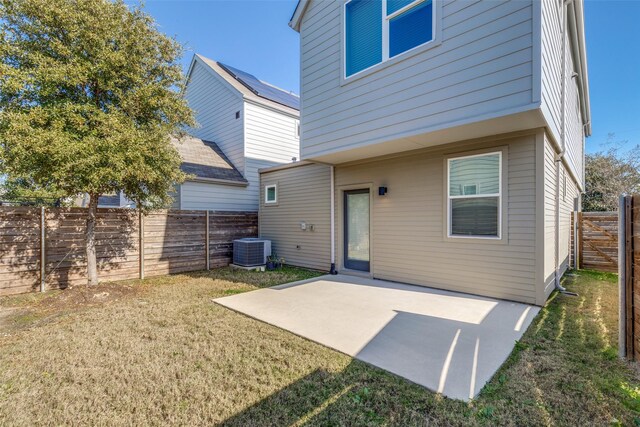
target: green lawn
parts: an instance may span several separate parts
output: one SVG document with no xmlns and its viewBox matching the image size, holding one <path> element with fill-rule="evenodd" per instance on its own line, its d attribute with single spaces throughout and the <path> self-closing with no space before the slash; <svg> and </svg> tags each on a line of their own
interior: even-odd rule
<svg viewBox="0 0 640 427">
<path fill-rule="evenodd" d="M 0 425 L 202 425 L 221 424 L 231 426 L 296 425 L 629 425 L 640 424 L 640 383 L 635 369 L 617 358 L 617 287 L 614 275 L 582 271 L 564 284 L 580 296 L 555 295 L 540 313 L 506 363 L 473 403 L 449 400 L 395 376 L 287 332 L 239 314 L 212 303 L 213 298 L 315 276 L 313 272 L 288 267 L 280 272 L 240 272 L 227 269 L 103 285 L 93 288 L 79 287 L 65 291 L 0 298 Z"/>
</svg>

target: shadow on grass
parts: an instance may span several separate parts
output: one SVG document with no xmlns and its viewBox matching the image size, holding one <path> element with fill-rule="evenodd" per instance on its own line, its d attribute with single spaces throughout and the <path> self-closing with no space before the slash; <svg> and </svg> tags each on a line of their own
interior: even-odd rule
<svg viewBox="0 0 640 427">
<path fill-rule="evenodd" d="M 432 413 L 436 406 L 452 414 L 447 424 L 462 424 L 472 416 L 472 411 L 466 404 L 437 396 L 423 388 L 381 370 L 353 360 L 343 371 L 335 373 L 319 369 L 314 371 L 283 389 L 267 397 L 224 421 L 221 425 L 227 427 L 240 426 L 287 425 L 301 424 L 318 425 L 384 425 L 390 423 L 394 425 L 435 425 Z"/>
<path fill-rule="evenodd" d="M 273 271 L 252 271 L 236 269 L 229 267 L 214 268 L 209 271 L 201 271 L 180 273 L 182 275 L 192 278 L 207 278 L 215 280 L 221 280 L 237 284 L 244 284 L 260 288 L 269 287 L 312 278 L 321 276 L 327 273 L 291 266 L 285 266 L 281 268 Z"/>
<path fill-rule="evenodd" d="M 556 294 L 543 309 L 505 363 L 484 388 L 478 398 L 469 404 L 444 398 L 396 376 L 358 361 L 353 361 L 341 372 L 314 371 L 224 421 L 223 426 L 291 425 L 490 425 L 542 425 L 547 424 L 570 425 L 640 425 L 640 385 L 637 374 L 616 356 L 616 292 L 615 276 L 596 272 L 581 271 L 564 284 L 570 289 L 579 293 L 579 298 Z"/>
</svg>

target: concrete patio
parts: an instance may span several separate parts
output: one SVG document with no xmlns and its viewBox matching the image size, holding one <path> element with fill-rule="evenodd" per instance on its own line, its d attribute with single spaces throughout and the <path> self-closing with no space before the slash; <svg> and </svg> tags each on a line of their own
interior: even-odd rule
<svg viewBox="0 0 640 427">
<path fill-rule="evenodd" d="M 397 283 L 343 275 L 318 278 L 216 299 L 218 304 L 289 331 L 394 373 L 416 383 L 454 399 L 469 400 L 476 396 L 481 389 L 506 359 L 539 310 L 535 306 Z"/>
</svg>

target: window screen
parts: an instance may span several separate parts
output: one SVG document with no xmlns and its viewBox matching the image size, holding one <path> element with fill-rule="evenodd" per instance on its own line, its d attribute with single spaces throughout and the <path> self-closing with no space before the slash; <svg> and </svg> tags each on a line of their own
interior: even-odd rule
<svg viewBox="0 0 640 427">
<path fill-rule="evenodd" d="M 382 61 L 382 2 L 379 0 L 352 0 L 345 5 L 345 35 L 346 39 L 345 48 L 346 76 L 349 76 L 372 66 Z"/>
<path fill-rule="evenodd" d="M 432 40 L 433 36 L 433 5 L 431 0 L 429 0 L 418 4 L 412 8 L 389 20 L 389 56 L 392 57 Z"/>
<path fill-rule="evenodd" d="M 485 155 L 462 157 L 449 160 L 448 184 L 450 235 L 461 236 L 499 237 L 500 233 L 501 157 L 501 153 L 493 153 Z"/>
</svg>

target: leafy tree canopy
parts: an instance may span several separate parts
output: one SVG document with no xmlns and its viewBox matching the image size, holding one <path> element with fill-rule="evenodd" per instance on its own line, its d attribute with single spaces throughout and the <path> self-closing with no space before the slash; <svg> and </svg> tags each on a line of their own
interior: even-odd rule
<svg viewBox="0 0 640 427">
<path fill-rule="evenodd" d="M 101 194 L 123 191 L 128 198 L 146 204 L 164 204 L 170 200 L 168 194 L 174 184 L 183 180 L 178 152 L 169 141 L 170 135 L 193 123 L 192 113 L 178 91 L 184 80 L 178 59 L 183 51 L 179 43 L 158 31 L 153 20 L 138 7 L 131 9 L 120 0 L 0 0 L 0 170 L 14 180 L 26 180 L 39 188 L 54 188 L 67 197 L 87 192 L 94 200 Z"/>
<path fill-rule="evenodd" d="M 23 178 L 15 179 L 3 179 L 0 183 L 0 201 L 17 203 L 23 205 L 52 206 L 59 206 L 68 205 L 71 200 L 64 197 L 63 192 L 50 187 L 46 188 L 40 187 L 31 181 Z"/>
<path fill-rule="evenodd" d="M 179 43 L 158 31 L 153 20 L 138 7 L 130 9 L 122 0 L 0 0 L 0 172 L 17 182 L 25 182 L 39 189 L 54 189 L 69 197 L 84 193 L 90 195 L 86 230 L 87 276 L 89 284 L 98 284 L 95 232 L 98 199 L 101 194 L 122 192 L 141 207 L 164 205 L 170 201 L 169 191 L 185 178 L 180 169 L 180 156 L 170 142 L 170 135 L 193 123 L 193 115 L 178 90 L 184 79 L 178 59 L 183 51 Z"/>
<path fill-rule="evenodd" d="M 618 143 L 607 151 L 586 155 L 585 174 L 586 187 L 583 199 L 583 211 L 617 211 L 620 195 L 624 193 L 631 194 L 640 192 L 640 145 L 623 153 L 619 150 L 622 144 Z M 608 139 L 613 139 L 613 133 Z"/>
</svg>

